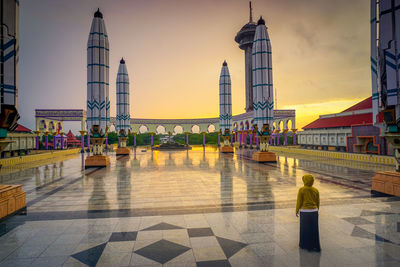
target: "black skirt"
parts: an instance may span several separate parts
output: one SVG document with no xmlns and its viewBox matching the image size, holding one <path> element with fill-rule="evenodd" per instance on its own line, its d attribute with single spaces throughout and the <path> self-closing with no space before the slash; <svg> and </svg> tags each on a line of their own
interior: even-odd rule
<svg viewBox="0 0 400 267">
<path fill-rule="evenodd" d="M 310 250 L 319 251 L 321 250 L 320 245 L 319 236 L 318 215 L 318 211 L 310 212 L 301 212 L 300 210 L 300 240 L 299 244 L 300 248 Z"/>
</svg>

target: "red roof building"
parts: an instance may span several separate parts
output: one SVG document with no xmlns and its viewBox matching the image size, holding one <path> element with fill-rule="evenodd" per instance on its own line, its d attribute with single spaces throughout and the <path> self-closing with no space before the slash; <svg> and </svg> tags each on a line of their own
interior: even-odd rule
<svg viewBox="0 0 400 267">
<path fill-rule="evenodd" d="M 372 111 L 371 113 L 359 114 L 353 115 L 332 117 L 326 118 L 320 118 L 309 124 L 303 127 L 303 129 L 315 129 L 328 128 L 347 127 L 351 127 L 352 125 L 365 124 L 371 124 L 372 122 Z"/>
<path fill-rule="evenodd" d="M 72 146 L 76 147 L 81 145 L 81 142 L 78 140 L 76 138 L 73 134 L 71 130 L 70 129 L 66 136 L 67 138 L 67 144 L 68 146 Z"/>
<path fill-rule="evenodd" d="M 16 132 L 21 132 L 28 133 L 32 133 L 32 130 L 31 130 L 20 124 L 18 124 L 17 128 L 13 131 Z"/>
<path fill-rule="evenodd" d="M 359 153 L 380 154 L 387 155 L 389 150 L 385 139 L 381 137 L 380 128 L 373 126 L 372 113 L 372 97 L 369 97 L 339 113 L 334 114 L 322 115 L 316 120 L 303 127 L 303 131 L 298 133 L 298 143 L 305 148 L 326 150 L 343 151 Z"/>
<path fill-rule="evenodd" d="M 372 124 L 372 96 L 362 101 L 339 113 L 319 116 L 321 117 L 302 128 L 305 130 L 310 129 L 332 128 L 343 127 L 351 127 L 352 125 L 367 124 Z"/>
<path fill-rule="evenodd" d="M 358 103 L 343 111 L 344 112 L 355 111 L 359 110 L 372 109 L 372 97 L 370 97 Z"/>
</svg>

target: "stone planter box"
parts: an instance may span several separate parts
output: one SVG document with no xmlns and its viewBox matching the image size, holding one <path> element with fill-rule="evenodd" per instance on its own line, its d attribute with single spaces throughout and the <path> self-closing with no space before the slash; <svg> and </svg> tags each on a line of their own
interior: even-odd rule
<svg viewBox="0 0 400 267">
<path fill-rule="evenodd" d="M 0 219 L 1 219 L 18 211 L 26 207 L 26 195 L 24 191 L 22 191 L 22 186 L 20 185 L 0 185 Z"/>
<path fill-rule="evenodd" d="M 371 190 L 391 195 L 398 196 L 400 197 L 400 173 L 394 172 L 376 172 L 372 180 L 372 186 Z"/>
</svg>

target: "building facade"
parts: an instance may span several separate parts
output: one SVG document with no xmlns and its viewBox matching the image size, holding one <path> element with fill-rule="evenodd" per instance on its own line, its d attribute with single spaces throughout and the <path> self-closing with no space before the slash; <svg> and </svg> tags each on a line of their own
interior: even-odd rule
<svg viewBox="0 0 400 267">
<path fill-rule="evenodd" d="M 363 153 L 385 155 L 389 155 L 393 153 L 386 141 L 381 135 L 381 129 L 372 125 L 372 96 L 362 101 L 339 113 L 333 114 L 321 115 L 318 119 L 303 127 L 303 131 L 298 132 L 298 143 L 302 148 L 312 149 L 338 151 L 356 153 Z"/>
<path fill-rule="evenodd" d="M 25 155 L 29 154 L 31 150 L 35 150 L 35 134 L 33 134 L 31 130 L 19 124 L 14 131 L 8 133 L 6 140 L 10 142 L 1 153 L 1 158 L 16 156 Z"/>
</svg>

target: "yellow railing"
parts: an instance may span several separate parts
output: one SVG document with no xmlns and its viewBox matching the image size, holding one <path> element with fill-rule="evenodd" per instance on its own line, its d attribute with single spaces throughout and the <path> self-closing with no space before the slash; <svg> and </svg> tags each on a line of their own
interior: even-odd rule
<svg viewBox="0 0 400 267">
<path fill-rule="evenodd" d="M 279 152 L 295 153 L 319 157 L 333 158 L 338 159 L 358 161 L 371 163 L 391 165 L 395 165 L 395 158 L 391 156 L 374 155 L 368 154 L 349 153 L 345 152 L 327 151 L 316 150 L 302 149 L 293 147 L 273 146 L 269 146 L 270 151 Z"/>
<path fill-rule="evenodd" d="M 5 167 L 8 166 L 25 163 L 37 161 L 59 157 L 74 154 L 76 154 L 81 150 L 78 148 L 74 149 L 72 149 L 55 151 L 51 151 L 43 153 L 23 156 L 0 159 L 0 164 Z"/>
</svg>

